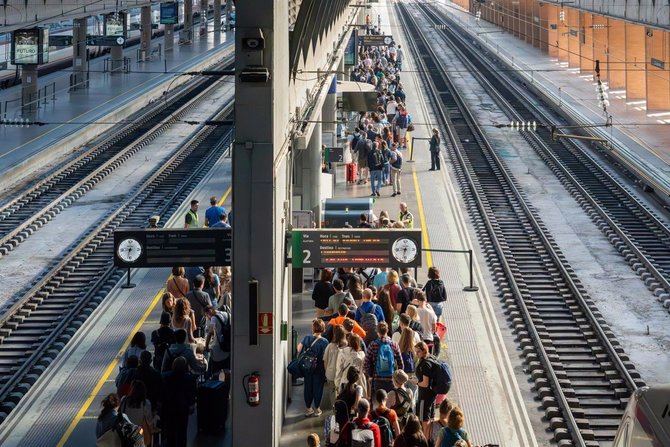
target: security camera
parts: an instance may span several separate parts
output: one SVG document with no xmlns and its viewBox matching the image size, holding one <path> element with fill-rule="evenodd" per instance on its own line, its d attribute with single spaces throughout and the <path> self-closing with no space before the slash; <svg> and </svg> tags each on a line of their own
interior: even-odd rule
<svg viewBox="0 0 670 447">
<path fill-rule="evenodd" d="M 262 29 L 254 29 L 247 32 L 248 36 L 242 38 L 242 45 L 244 50 L 251 51 L 260 51 L 264 49 L 265 45 L 265 41 L 263 35 Z"/>
</svg>

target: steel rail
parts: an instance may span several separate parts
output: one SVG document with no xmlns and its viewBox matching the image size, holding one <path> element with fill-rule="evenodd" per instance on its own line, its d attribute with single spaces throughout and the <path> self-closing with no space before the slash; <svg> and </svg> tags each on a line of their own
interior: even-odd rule
<svg viewBox="0 0 670 447">
<path fill-rule="evenodd" d="M 158 101 L 136 119 L 96 141 L 92 147 L 43 180 L 7 203 L 0 208 L 0 258 L 8 253 L 63 210 L 85 194 L 95 185 L 161 134 L 165 132 L 185 114 L 206 98 L 208 93 L 217 86 L 217 78 L 205 77 L 195 79 L 179 89 L 169 98 Z M 47 203 L 42 205 L 43 198 L 52 190 L 58 194 L 63 187 L 67 188 Z M 233 58 L 229 57 L 215 67 L 229 67 Z M 18 221 L 18 225 L 10 230 L 2 230 L 9 225 L 7 220 Z M 71 175 L 75 177 L 84 175 L 69 187 Z M 170 107 L 165 108 L 165 101 L 170 101 Z M 96 160 L 102 163 L 96 167 Z M 125 142 L 129 137 L 132 141 Z M 144 129 L 148 124 L 150 129 Z M 92 172 L 86 172 L 93 167 Z"/>
<path fill-rule="evenodd" d="M 60 283 L 66 283 L 68 275 L 88 258 L 97 255 L 96 251 L 105 243 L 109 244 L 114 230 L 125 222 L 132 219 L 132 215 L 140 210 L 145 213 L 156 214 L 154 207 L 155 199 L 149 200 L 154 193 L 161 194 L 161 184 L 166 181 L 200 148 L 204 151 L 203 156 L 195 159 L 195 165 L 191 167 L 186 176 L 178 178 L 177 187 L 168 191 L 165 196 L 160 198 L 158 214 L 166 214 L 178 204 L 178 200 L 184 196 L 211 167 L 217 159 L 224 155 L 228 147 L 221 144 L 221 140 L 230 141 L 232 133 L 232 127 L 225 131 L 218 144 L 211 146 L 207 138 L 217 132 L 222 132 L 217 127 L 201 126 L 196 136 L 186 143 L 165 163 L 153 172 L 117 210 L 98 224 L 96 228 L 77 245 L 59 264 L 5 313 L 0 320 L 0 330 L 2 334 L 0 350 L 11 340 L 12 332 L 20 329 L 23 322 L 30 319 L 30 314 L 48 301 L 50 295 L 57 291 L 58 284 L 51 284 L 60 277 Z M 66 330 L 71 327 L 95 294 L 101 293 L 101 287 L 111 282 L 116 283 L 122 276 L 108 257 L 102 272 L 96 272 L 97 278 L 82 295 L 77 297 L 74 305 L 66 305 L 67 313 L 58 316 L 57 322 L 52 329 L 34 344 L 28 357 L 14 369 L 9 377 L 5 377 L 0 388 L 0 404 L 6 415 L 0 415 L 2 420 L 21 397 L 11 392 L 18 387 L 26 388 L 32 385 L 31 380 L 25 380 L 29 372 L 44 363 L 43 359 Z M 220 117 L 231 115 L 231 105 L 214 115 Z M 107 294 L 103 287 L 102 293 Z"/>
<path fill-rule="evenodd" d="M 539 122 L 558 124 L 555 118 L 535 105 L 526 92 L 522 90 L 504 74 L 496 72 L 486 58 L 469 49 L 462 36 L 447 27 L 438 27 L 439 32 L 445 37 L 445 41 L 478 81 L 486 88 L 487 92 L 512 120 L 529 121 L 504 98 L 498 87 L 492 84 L 486 76 L 472 62 L 475 57 L 487 71 L 488 76 L 492 77 L 518 99 L 523 107 Z M 566 164 L 555 152 L 547 142 L 546 133 L 523 132 L 522 135 L 555 172 L 557 171 L 566 178 L 560 179 L 564 185 L 576 188 L 580 196 L 596 211 L 598 215 L 635 255 L 653 277 L 658 281 L 665 292 L 670 294 L 670 281 L 667 275 L 660 271 L 658 266 L 646 255 L 638 245 L 599 202 L 593 193 L 589 192 Z M 670 251 L 670 228 L 663 222 L 622 185 L 589 154 L 580 145 L 563 140 L 560 144 L 569 150 L 578 151 L 577 157 L 581 156 L 589 161 L 584 166 L 593 172 L 593 178 L 602 175 L 617 188 L 617 192 L 625 196 L 632 204 L 629 208 L 633 216 L 639 211 L 668 239 L 666 245 Z M 434 24 L 445 25 L 439 20 L 447 20 L 451 26 L 459 26 L 443 14 L 430 10 L 426 10 Z M 658 295 L 655 284 L 651 283 L 648 287 Z M 454 38 L 461 42 L 461 47 L 453 43 Z M 638 225 L 645 228 L 646 224 L 640 220 Z"/>
<path fill-rule="evenodd" d="M 503 244 L 497 235 L 496 226 L 489 216 L 485 204 L 489 201 L 481 196 L 473 175 L 468 168 L 469 164 L 463 156 L 463 148 L 439 96 L 444 92 L 437 93 L 431 78 L 425 73 L 429 72 L 415 39 L 421 39 L 425 49 L 426 56 L 431 57 L 438 68 L 441 76 L 467 125 L 477 140 L 478 145 L 496 164 L 498 173 L 506 181 L 506 186 L 513 194 L 516 201 L 540 238 L 543 246 L 561 272 L 561 276 L 580 305 L 580 309 L 587 315 L 590 324 L 597 334 L 599 341 L 604 346 L 613 362 L 630 389 L 634 389 L 638 386 L 611 343 L 573 279 L 569 270 L 565 267 L 564 262 L 555 250 L 552 242 L 528 205 L 513 179 L 493 150 L 469 111 L 426 39 L 420 33 L 413 17 L 407 13 L 407 8 L 403 5 L 399 5 L 400 15 L 407 28 L 414 31 L 409 40 L 414 47 L 416 58 L 422 66 L 423 77 L 433 87 L 428 89 L 438 109 L 438 114 L 443 122 L 454 148 L 453 152 L 463 168 L 463 172 L 487 230 L 507 277 L 507 281 L 512 290 L 516 302 L 522 310 L 522 315 L 545 370 L 549 378 L 563 415 L 569 426 L 571 439 L 578 445 L 587 445 L 587 441 L 582 435 L 579 423 L 573 414 L 570 403 L 562 388 L 560 379 L 554 368 L 551 356 L 545 348 L 538 329 L 525 302 L 524 295 L 516 277 L 514 270 L 510 265 Z"/>
</svg>

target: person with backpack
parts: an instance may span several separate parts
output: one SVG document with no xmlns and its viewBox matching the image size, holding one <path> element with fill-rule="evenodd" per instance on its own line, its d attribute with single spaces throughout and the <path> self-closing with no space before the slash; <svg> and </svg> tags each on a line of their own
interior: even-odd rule
<svg viewBox="0 0 670 447">
<path fill-rule="evenodd" d="M 424 286 L 423 290 L 426 295 L 428 303 L 430 304 L 438 320 L 439 320 L 443 312 L 443 308 L 447 298 L 445 285 L 440 278 L 440 272 L 438 268 L 434 267 L 429 267 L 428 274 L 429 279 Z"/>
<path fill-rule="evenodd" d="M 401 314 L 405 313 L 408 305 L 410 305 L 414 298 L 414 294 L 415 288 L 411 284 L 411 277 L 402 274 L 401 279 L 401 283 L 400 285 L 401 289 L 398 293 L 396 299 L 396 307 L 399 313 Z"/>
<path fill-rule="evenodd" d="M 397 130 L 399 142 L 402 148 L 407 148 L 406 139 L 406 135 L 410 120 L 409 115 L 406 109 L 403 105 L 398 105 L 398 110 L 393 121 L 393 125 Z M 399 96 L 397 91 L 395 96 Z"/>
<path fill-rule="evenodd" d="M 153 367 L 157 370 L 161 372 L 163 357 L 169 346 L 175 343 L 175 339 L 174 330 L 170 327 L 171 321 L 171 315 L 166 312 L 162 312 L 160 319 L 160 324 L 159 328 L 153 331 L 151 335 L 151 341 L 154 347 Z"/>
<path fill-rule="evenodd" d="M 323 358 L 324 362 L 327 388 L 331 391 L 332 397 L 335 397 L 337 393 L 337 389 L 335 386 L 335 380 L 337 372 L 337 363 L 339 358 L 342 354 L 343 350 L 348 347 L 348 343 L 345 331 L 341 324 L 333 328 L 333 332 L 332 340 L 325 349 Z"/>
<path fill-rule="evenodd" d="M 303 359 L 300 364 L 307 366 L 302 371 L 304 375 L 304 399 L 306 407 L 305 417 L 309 417 L 313 416 L 318 417 L 323 413 L 320 407 L 324 389 L 324 385 L 326 381 L 324 359 L 324 354 L 329 342 L 321 336 L 325 330 L 325 324 L 323 320 L 315 318 L 312 322 L 312 335 L 305 336 L 297 348 L 299 354 Z"/>
<path fill-rule="evenodd" d="M 97 419 L 96 426 L 96 447 L 113 447 L 123 445 L 124 441 L 132 441 L 129 436 L 134 436 L 138 442 L 142 440 L 142 429 L 134 425 L 125 414 L 119 412 L 120 398 L 113 393 L 106 396 L 102 401 L 102 409 Z"/>
<path fill-rule="evenodd" d="M 135 380 L 139 363 L 138 356 L 132 355 L 127 357 L 123 366 L 115 380 L 115 384 L 117 388 L 116 394 L 120 398 L 129 394 L 131 389 L 132 383 Z"/>
<path fill-rule="evenodd" d="M 407 422 L 402 432 L 395 440 L 394 447 L 429 447 L 428 441 L 422 432 L 421 422 L 419 420 L 415 415 L 409 415 Z"/>
<path fill-rule="evenodd" d="M 376 407 L 371 414 L 371 420 L 380 427 L 380 433 L 382 437 L 382 446 L 391 446 L 395 437 L 399 435 L 401 430 L 396 412 L 394 410 L 387 407 L 387 391 L 380 389 L 376 391 L 374 398 Z"/>
<path fill-rule="evenodd" d="M 333 286 L 335 293 L 329 297 L 328 303 L 328 307 L 326 310 L 326 315 L 332 315 L 338 312 L 340 306 L 346 298 L 351 296 L 348 291 L 344 291 L 344 286 L 345 284 L 342 279 L 338 278 L 333 281 Z"/>
<path fill-rule="evenodd" d="M 400 328 L 401 332 L 394 332 L 392 336 L 393 341 L 398 344 L 403 361 L 403 370 L 408 374 L 414 373 L 415 369 L 414 358 L 414 346 L 421 341 L 419 334 L 412 330 L 406 323 L 409 319 L 409 318 L 400 319 Z"/>
<path fill-rule="evenodd" d="M 142 352 L 146 350 L 146 335 L 141 331 L 137 331 L 133 336 L 131 340 L 130 345 L 125 351 L 120 361 L 120 369 L 122 369 L 126 363 L 127 359 L 132 356 L 139 358 Z"/>
<path fill-rule="evenodd" d="M 355 319 L 361 326 L 366 333 L 365 340 L 366 345 L 368 345 L 377 338 L 376 328 L 378 323 L 385 320 L 382 308 L 377 304 L 372 302 L 373 294 L 371 289 L 368 288 L 364 289 L 362 297 L 363 299 L 360 305 L 357 309 Z"/>
<path fill-rule="evenodd" d="M 203 274 L 205 282 L 204 281 L 203 291 L 209 295 L 210 299 L 213 304 L 218 304 L 221 293 L 221 281 L 219 276 L 214 272 L 214 268 L 211 266 L 205 266 L 204 269 L 204 274 Z"/>
<path fill-rule="evenodd" d="M 406 387 L 410 376 L 402 370 L 399 370 L 394 373 L 393 380 L 393 384 L 394 388 L 388 393 L 387 406 L 394 410 L 399 419 L 400 428 L 402 429 L 406 423 L 408 416 L 412 414 L 414 406 L 414 395 L 411 390 Z"/>
<path fill-rule="evenodd" d="M 382 447 L 379 427 L 369 419 L 370 403 L 362 397 L 357 404 L 357 417 L 343 426 L 336 447 Z"/>
<path fill-rule="evenodd" d="M 436 398 L 439 394 L 447 394 L 450 388 L 452 379 L 450 369 L 446 363 L 439 360 L 434 356 L 430 354 L 427 344 L 424 342 L 420 342 L 415 347 L 415 352 L 416 356 L 419 360 L 416 366 L 415 372 L 417 380 L 418 389 L 417 414 L 422 422 L 424 434 L 428 439 L 429 435 L 429 424 L 434 418 L 434 405 Z"/>
<path fill-rule="evenodd" d="M 147 398 L 147 390 L 145 384 L 140 380 L 134 380 L 132 384 L 130 393 L 126 396 L 122 398 L 119 407 L 119 411 L 127 416 L 132 423 L 142 428 L 144 440 L 144 445 L 148 447 L 152 445 L 153 427 L 153 414 L 151 402 Z"/>
<path fill-rule="evenodd" d="M 403 362 L 401 354 L 397 344 L 388 336 L 388 327 L 387 322 L 383 321 L 378 324 L 377 329 L 379 338 L 370 345 L 367 351 L 364 366 L 364 370 L 370 382 L 370 392 L 372 396 L 379 388 L 389 392 L 393 387 L 392 378 L 395 371 L 403 368 Z"/>
<path fill-rule="evenodd" d="M 383 179 L 383 171 L 386 160 L 380 144 L 374 143 L 374 147 L 368 155 L 368 166 L 370 171 L 371 183 L 371 197 L 380 197 L 380 193 Z"/>
<path fill-rule="evenodd" d="M 448 425 L 448 418 L 450 413 L 456 406 L 454 402 L 447 398 L 446 398 L 439 404 L 439 415 L 438 419 L 431 421 L 429 425 L 429 440 L 432 446 L 436 447 L 440 445 L 437 442 L 438 437 L 443 428 Z"/>
<path fill-rule="evenodd" d="M 177 357 L 183 357 L 187 363 L 187 365 L 192 373 L 197 374 L 203 374 L 207 369 L 207 360 L 203 357 L 196 357 L 192 345 L 187 342 L 187 336 L 186 331 L 182 329 L 175 330 L 175 343 L 168 347 L 164 355 L 161 368 L 161 372 L 166 372 L 170 370 L 174 361 Z"/>
<path fill-rule="evenodd" d="M 464 424 L 464 415 L 461 409 L 457 406 L 451 410 L 447 419 L 447 426 L 442 429 L 437 438 L 435 446 L 438 447 L 454 447 L 458 441 L 465 442 L 468 447 L 472 447 L 472 444 L 469 438 L 467 431 L 463 428 Z"/>
<path fill-rule="evenodd" d="M 348 338 L 348 345 L 342 349 L 336 363 L 335 384 L 335 389 L 339 391 L 349 382 L 349 371 L 352 366 L 359 372 L 356 383 L 361 387 L 362 395 L 367 395 L 367 385 L 366 380 L 362 373 L 364 365 L 365 354 L 362 348 L 363 343 L 362 338 L 355 334 L 351 334 Z"/>
<path fill-rule="evenodd" d="M 393 143 L 391 147 L 390 164 L 391 171 L 390 172 L 391 183 L 393 190 L 392 197 L 396 196 L 401 195 L 401 175 L 403 158 L 402 154 L 397 147 L 397 143 Z"/>
<path fill-rule="evenodd" d="M 231 316 L 229 312 L 219 310 L 213 306 L 206 307 L 206 315 L 210 318 L 205 344 L 206 350 L 210 351 L 208 377 L 216 376 L 222 370 L 227 373 L 230 369 L 231 335 Z"/>
</svg>

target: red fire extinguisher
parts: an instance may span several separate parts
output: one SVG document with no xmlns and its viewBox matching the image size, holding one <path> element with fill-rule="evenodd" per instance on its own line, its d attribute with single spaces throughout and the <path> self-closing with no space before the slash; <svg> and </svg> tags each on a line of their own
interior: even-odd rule
<svg viewBox="0 0 670 447">
<path fill-rule="evenodd" d="M 243 385 L 248 405 L 253 406 L 258 406 L 260 403 L 260 376 L 258 372 L 254 372 L 243 377 Z"/>
</svg>

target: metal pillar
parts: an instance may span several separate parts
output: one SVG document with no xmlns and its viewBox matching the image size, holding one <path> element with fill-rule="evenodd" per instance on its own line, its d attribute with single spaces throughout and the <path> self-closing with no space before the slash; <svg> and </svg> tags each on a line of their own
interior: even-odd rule
<svg viewBox="0 0 670 447">
<path fill-rule="evenodd" d="M 173 51 L 174 47 L 174 25 L 172 24 L 166 24 L 164 30 L 164 49 L 166 52 L 169 51 Z"/>
<path fill-rule="evenodd" d="M 321 180 L 322 158 L 322 123 L 316 123 L 313 130 L 308 144 L 302 155 L 301 171 L 302 183 L 302 208 L 305 210 L 313 210 L 316 222 L 320 222 L 321 210 Z"/>
<path fill-rule="evenodd" d="M 71 89 L 82 88 L 86 88 L 88 85 L 87 79 L 88 65 L 88 59 L 86 42 L 87 28 L 87 24 L 88 18 L 79 18 L 73 20 L 73 28 L 72 32 L 73 40 L 73 74 L 71 82 Z"/>
<path fill-rule="evenodd" d="M 192 41 L 193 21 L 193 0 L 184 0 L 184 25 L 180 37 L 180 43 L 189 43 Z"/>
<path fill-rule="evenodd" d="M 123 71 L 123 46 L 112 46 L 110 54 L 111 58 L 111 70 L 112 74 L 119 73 Z"/>
<path fill-rule="evenodd" d="M 205 37 L 207 34 L 207 29 L 208 21 L 207 17 L 208 7 L 208 0 L 200 0 L 200 5 L 199 9 L 200 13 L 200 22 L 199 33 L 200 37 Z"/>
<path fill-rule="evenodd" d="M 21 70 L 22 90 L 22 117 L 27 118 L 31 118 L 36 113 L 39 99 L 38 96 L 38 70 L 37 72 L 38 65 L 34 65 L 23 65 Z"/>
<path fill-rule="evenodd" d="M 213 13 L 214 31 L 216 32 L 220 32 L 222 27 L 221 26 L 222 22 L 221 5 L 221 0 L 213 0 Z"/>
<path fill-rule="evenodd" d="M 141 9 L 141 30 L 140 53 L 140 61 L 145 61 L 150 58 L 151 50 L 151 46 L 152 30 L 151 26 L 152 22 L 151 13 L 151 6 L 143 6 Z"/>
<path fill-rule="evenodd" d="M 233 204 L 235 212 L 233 250 L 233 295 L 232 392 L 232 445 L 274 447 L 279 445 L 285 400 L 286 366 L 288 343 L 280 337 L 282 321 L 287 321 L 290 313 L 290 269 L 285 267 L 285 231 L 291 219 L 288 155 L 289 82 L 288 51 L 288 0 L 245 0 L 237 4 L 236 61 L 235 109 L 236 121 L 236 135 L 233 156 Z M 259 374 L 260 397 L 257 406 L 248 405 L 245 390 L 246 380 L 251 373 Z M 267 67 L 270 76 L 268 82 L 244 82 L 243 72 L 251 65 Z M 264 51 L 252 51 L 242 45 L 242 38 L 257 37 L 261 28 L 265 42 Z M 270 313 L 268 320 L 274 328 L 269 334 L 259 334 L 259 318 L 264 312 Z"/>
</svg>

